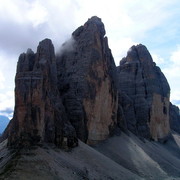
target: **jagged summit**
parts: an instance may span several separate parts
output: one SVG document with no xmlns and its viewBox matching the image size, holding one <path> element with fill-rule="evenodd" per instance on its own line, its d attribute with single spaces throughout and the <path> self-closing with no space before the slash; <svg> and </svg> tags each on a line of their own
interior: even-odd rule
<svg viewBox="0 0 180 180">
<path fill-rule="evenodd" d="M 52 43 L 50 39 L 45 39 L 39 43 L 39 45 L 35 54 L 29 50 L 26 54 L 24 53 L 20 55 L 18 62 L 17 71 L 15 81 L 15 106 L 13 119 L 11 121 L 11 126 L 9 129 L 8 145 L 18 147 L 29 146 L 37 144 L 41 144 L 45 142 L 54 143 L 58 146 L 63 146 L 63 137 L 65 137 L 69 140 L 65 142 L 65 146 L 73 146 L 77 140 L 75 140 L 76 137 L 74 129 L 69 122 L 66 115 L 64 106 L 62 104 L 59 92 L 57 86 L 57 71 L 55 59 L 54 48 Z"/>
<path fill-rule="evenodd" d="M 40 42 L 39 43 L 37 50 L 37 54 L 38 53 L 41 55 L 46 56 L 50 55 L 54 55 L 54 47 L 51 40 L 46 38 L 47 39 L 45 39 Z M 47 59 L 50 57 L 46 57 Z"/>
<path fill-rule="evenodd" d="M 92 16 L 91 19 L 90 17 L 86 23 L 89 22 L 98 23 L 96 24 L 102 23 L 103 24 L 101 20 L 102 19 L 96 16 Z"/>
<path fill-rule="evenodd" d="M 145 62 L 151 64 L 152 64 L 153 60 L 148 50 L 145 45 L 139 44 L 138 45 L 134 45 L 128 50 L 127 55 L 126 57 L 121 60 L 119 64 L 122 65 L 125 63 L 127 63 L 139 61 L 142 63 Z"/>
<path fill-rule="evenodd" d="M 28 48 L 26 52 L 26 54 L 33 54 L 35 53 L 31 50 L 33 49 Z"/>
<path fill-rule="evenodd" d="M 78 138 L 86 142 L 91 143 L 106 139 L 114 128 L 116 122 L 117 100 L 117 89 L 114 80 L 116 69 L 114 61 L 110 50 L 108 46 L 107 38 L 104 36 L 105 32 L 103 23 L 101 22 L 100 18 L 96 17 L 92 17 L 82 26 L 73 32 L 72 36 L 75 41 L 75 45 L 73 51 L 69 52 L 65 51 L 65 52 L 61 54 L 61 57 L 57 58 L 58 80 L 58 86 L 60 90 L 67 113 L 71 123 L 72 123 L 76 130 Z M 106 97 L 106 100 L 103 98 Z"/>
<path fill-rule="evenodd" d="M 71 39 L 64 43 L 59 53 L 55 56 L 54 47 L 50 39 L 46 39 L 40 42 L 37 48 L 37 53 L 29 49 L 19 56 L 15 81 L 15 105 L 13 118 L 4 132 L 0 140 L 0 175 L 0 179 L 69 179 L 116 179 L 129 180 L 150 179 L 154 180 L 159 179 L 179 179 L 180 173 L 180 155 L 179 151 L 180 137 L 177 133 L 180 133 L 180 128 L 178 128 L 180 121 L 179 109 L 169 103 L 170 89 L 169 84 L 160 69 L 154 62 L 149 52 L 145 46 L 141 44 L 131 47 L 126 56 L 120 61 L 120 66 L 116 67 L 114 61 L 113 57 L 109 48 L 104 26 L 100 18 L 94 16 L 72 33 Z M 163 144 L 151 141 L 151 140 L 168 142 Z M 65 151 L 60 148 L 68 150 L 75 147 L 72 151 Z M 169 136 L 172 129 L 173 133 Z"/>
<path fill-rule="evenodd" d="M 88 26 L 97 26 L 97 27 L 101 33 L 103 37 L 105 34 L 106 34 L 103 22 L 100 20 L 102 19 L 96 16 L 94 16 L 89 19 L 88 20 L 84 25 L 85 27 Z"/>
<path fill-rule="evenodd" d="M 77 139 L 90 144 L 96 143 L 106 139 L 115 132 L 122 130 L 128 131 L 128 130 L 141 137 L 156 140 L 167 139 L 170 131 L 169 122 L 169 99 L 170 89 L 167 81 L 160 69 L 155 64 L 149 52 L 145 46 L 141 44 L 131 47 L 126 57 L 121 60 L 120 66 L 116 68 L 105 34 L 105 28 L 100 18 L 93 16 L 86 23 L 75 30 L 72 34 L 72 39 L 63 45 L 66 50 L 62 51 L 60 56 L 56 56 L 54 52 L 54 47 L 50 39 L 46 39 L 40 42 L 35 53 L 29 48 L 26 53 L 21 54 L 18 61 L 17 70 L 15 81 L 16 85 L 15 90 L 15 107 L 13 119 L 8 129 L 9 135 L 9 145 L 19 145 L 35 144 L 47 142 L 54 143 L 59 146 L 65 146 L 72 147 L 77 145 Z"/>
<path fill-rule="evenodd" d="M 100 18 L 96 17 L 98 16 L 93 16 L 92 18 L 88 19 L 88 21 L 83 25 L 85 26 L 81 26 L 76 30 L 74 31 L 72 35 L 73 35 L 75 39 L 82 33 L 80 32 L 86 32 L 86 34 L 83 34 L 87 36 L 87 40 L 89 36 L 89 41 L 90 39 L 91 41 L 90 36 L 96 35 L 93 33 L 97 33 L 102 39 L 106 33 L 105 30 L 104 25 Z"/>
<path fill-rule="evenodd" d="M 105 33 L 103 22 L 97 17 L 91 17 L 85 24 L 79 28 L 72 34 L 75 45 L 73 51 L 63 51 L 61 55 L 55 58 L 54 47 L 50 39 L 45 39 L 39 43 L 36 54 L 29 50 L 25 53 L 21 54 L 18 61 L 17 71 L 15 81 L 16 85 L 15 90 L 15 109 L 11 128 L 9 128 L 9 135 L 8 146 L 27 146 L 35 144 L 41 144 L 45 142 L 54 143 L 58 146 L 72 147 L 77 145 L 77 137 L 85 142 L 92 143 L 104 140 L 109 136 L 116 125 L 117 97 L 117 89 L 114 80 L 116 69 L 112 55 L 107 43 L 107 39 L 103 37 Z M 106 97 L 106 103 L 104 103 L 104 97 Z"/>
</svg>

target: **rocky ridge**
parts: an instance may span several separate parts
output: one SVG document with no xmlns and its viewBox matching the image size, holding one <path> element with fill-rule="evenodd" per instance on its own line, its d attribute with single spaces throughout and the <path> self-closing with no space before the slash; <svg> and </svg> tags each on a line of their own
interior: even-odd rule
<svg viewBox="0 0 180 180">
<path fill-rule="evenodd" d="M 53 143 L 61 147 L 73 147 L 78 145 L 78 139 L 88 144 L 95 144 L 100 141 L 104 140 L 115 133 L 119 134 L 120 129 L 126 132 L 130 131 L 142 138 L 165 141 L 170 133 L 169 118 L 169 103 L 170 89 L 167 81 L 160 68 L 155 65 L 150 54 L 144 45 L 132 46 L 128 52 L 126 57 L 120 61 L 120 66 L 116 68 L 112 54 L 108 46 L 108 40 L 105 36 L 105 32 L 104 25 L 99 17 L 94 16 L 72 33 L 71 39 L 63 44 L 60 52 L 55 55 L 53 45 L 50 39 L 46 39 L 40 42 L 36 53 L 29 49 L 19 57 L 15 82 L 15 106 L 13 119 L 3 135 L 3 139 L 8 138 L 8 145 L 11 147 L 19 147 L 41 144 L 45 142 Z M 170 116 L 175 109 L 170 105 Z"/>
</svg>

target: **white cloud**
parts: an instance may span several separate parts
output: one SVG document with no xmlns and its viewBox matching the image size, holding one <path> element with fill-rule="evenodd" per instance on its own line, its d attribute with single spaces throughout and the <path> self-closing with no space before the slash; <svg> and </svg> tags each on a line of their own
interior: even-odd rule
<svg viewBox="0 0 180 180">
<path fill-rule="evenodd" d="M 173 63 L 174 65 L 179 66 L 180 66 L 180 45 L 178 45 L 177 48 L 177 50 L 173 52 L 170 58 L 170 59 Z"/>
<path fill-rule="evenodd" d="M 0 50 L 0 85 L 1 87 L 5 86 L 6 91 L 13 91 L 14 85 L 14 79 L 16 64 L 18 57 L 21 52 L 25 52 L 27 48 L 32 48 L 35 52 L 38 42 L 45 38 L 51 38 L 57 50 L 61 44 L 70 37 L 71 33 L 78 27 L 83 24 L 92 16 L 96 15 L 100 17 L 105 24 L 106 32 L 109 42 L 109 46 L 111 49 L 117 66 L 122 57 L 126 56 L 127 51 L 132 45 L 142 43 L 145 36 L 147 36 L 149 31 L 155 29 L 159 28 L 173 16 L 175 12 L 171 7 L 178 7 L 179 3 L 179 0 L 158 0 L 154 1 L 144 0 L 114 0 L 110 2 L 109 0 L 93 0 L 89 1 L 81 0 L 22 0 L 2 0 L 0 7 Z M 173 70 L 167 70 L 168 76 L 172 91 L 177 85 L 178 80 L 175 84 L 173 77 L 177 76 L 172 74 L 179 72 L 179 68 L 172 65 Z M 153 55 L 154 61 L 158 64 L 164 63 L 163 54 Z M 177 65 L 178 51 L 171 58 L 173 64 Z M 166 25 L 166 31 L 171 31 Z M 0 93 L 5 92 L 0 89 Z M 173 36 L 174 30 L 171 36 Z M 151 39 L 149 38 L 150 43 Z"/>
<path fill-rule="evenodd" d="M 61 49 L 58 49 L 56 53 L 59 55 L 60 55 L 64 52 L 70 52 L 74 50 L 76 43 L 75 45 L 76 42 L 74 38 L 73 37 L 69 38 L 65 43 L 61 44 L 63 45 L 59 48 Z"/>
<path fill-rule="evenodd" d="M 101 17 L 106 26 L 107 36 L 117 43 L 115 39 L 120 43 L 120 39 L 126 38 L 133 39 L 133 41 L 137 42 L 138 37 L 143 37 L 148 30 L 158 26 L 171 15 L 165 10 L 171 3 L 172 5 L 175 0 L 165 2 L 161 0 L 154 1 L 128 0 L 114 0 L 110 4 L 109 0 L 98 1 L 96 0 L 87 1 L 81 0 L 55 0 L 51 1 L 47 0 L 35 0 L 31 1 L 25 0 L 24 1 L 18 0 L 7 0 L 1 2 L 0 11 L 0 22 L 3 21 L 2 37 L 9 41 L 2 41 L 2 43 L 6 48 L 12 44 L 11 50 L 23 45 L 19 51 L 28 48 L 30 45 L 34 47 L 40 40 L 46 37 L 52 38 L 55 44 L 62 44 L 75 28 L 81 25 L 91 16 L 96 15 Z"/>
<path fill-rule="evenodd" d="M 165 63 L 165 60 L 159 55 L 155 54 L 151 54 L 154 62 L 158 65 L 160 65 Z"/>
<path fill-rule="evenodd" d="M 1 21 L 3 19 L 9 21 L 7 20 L 11 20 L 10 19 L 17 22 L 18 23 L 24 23 L 25 13 L 27 9 L 27 5 L 26 1 L 12 0 L 14 1 L 10 0 L 5 0 L 7 1 L 1 1 L 0 12 Z"/>
<path fill-rule="evenodd" d="M 113 56 L 116 64 L 118 66 L 121 59 L 127 55 L 127 52 L 129 49 L 130 48 L 134 45 L 136 45 L 139 43 L 134 42 L 132 39 L 127 37 L 128 38 L 124 37 L 126 38 L 118 39 L 110 39 L 109 41 L 109 45 L 112 51 Z"/>
<path fill-rule="evenodd" d="M 46 8 L 38 1 L 36 1 L 32 4 L 30 4 L 30 8 L 28 12 L 27 11 L 27 16 L 28 18 L 32 23 L 34 27 L 36 27 L 41 24 L 46 22 L 48 19 L 48 12 L 47 8 Z"/>
<path fill-rule="evenodd" d="M 14 61 L 14 57 L 12 57 L 8 55 L 1 52 L 0 55 L 0 65 L 1 63 L 0 70 L 0 115 L 5 115 L 10 118 L 11 118 L 12 114 L 12 110 L 10 113 L 9 110 L 9 109 L 13 110 L 14 108 L 14 79 L 15 73 L 16 61 Z"/>
<path fill-rule="evenodd" d="M 0 80 L 2 87 L 0 89 L 6 89 L 6 90 L 10 88 L 11 89 L 15 88 L 14 87 L 14 79 L 16 68 L 17 61 L 18 57 L 3 53 L 0 50 Z M 0 92 L 1 94 L 1 90 Z"/>
<path fill-rule="evenodd" d="M 180 82 L 179 84 L 180 76 L 180 46 L 178 45 L 175 51 L 174 50 L 171 54 L 169 66 L 163 69 L 163 71 L 165 74 L 167 78 L 171 88 L 171 101 L 175 101 L 180 99 Z"/>
<path fill-rule="evenodd" d="M 10 114 L 6 111 L 10 109 L 12 109 L 10 110 L 14 109 L 14 91 L 6 91 L 8 92 L 0 93 L 0 113 L 1 115 L 7 113 L 5 114 Z"/>
<path fill-rule="evenodd" d="M 0 89 L 4 89 L 5 88 L 4 85 L 5 79 L 1 71 L 0 72 Z"/>
</svg>

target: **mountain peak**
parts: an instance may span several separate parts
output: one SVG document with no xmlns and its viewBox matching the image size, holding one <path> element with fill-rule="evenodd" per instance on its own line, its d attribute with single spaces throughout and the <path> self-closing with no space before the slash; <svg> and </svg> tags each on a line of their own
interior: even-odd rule
<svg viewBox="0 0 180 180">
<path fill-rule="evenodd" d="M 120 64 L 126 63 L 126 62 L 130 63 L 131 62 L 140 61 L 141 63 L 145 63 L 151 65 L 153 65 L 153 60 L 150 53 L 149 52 L 145 45 L 139 44 L 138 45 L 134 45 L 128 50 L 127 57 L 123 59 L 122 63 L 120 60 Z"/>
<path fill-rule="evenodd" d="M 106 33 L 104 25 L 100 18 L 96 16 L 92 16 L 94 17 L 89 18 L 87 22 L 83 25 L 85 26 L 81 26 L 74 31 L 72 35 L 76 38 L 77 37 L 83 32 L 85 33 L 86 31 L 87 33 L 86 35 L 90 36 L 90 35 L 92 36 L 96 34 L 94 33 L 98 33 L 100 37 L 102 37 L 103 38 Z"/>
<path fill-rule="evenodd" d="M 90 144 L 104 140 L 116 130 L 122 128 L 130 131 L 139 136 L 156 140 L 167 138 L 170 130 L 169 125 L 169 99 L 170 89 L 167 81 L 160 69 L 154 64 L 151 56 L 146 46 L 140 44 L 131 47 L 126 56 L 121 62 L 119 67 L 116 69 L 113 57 L 109 48 L 105 32 L 104 24 L 99 17 L 93 15 L 84 25 L 79 27 L 73 32 L 72 37 L 73 51 L 62 51 L 60 56 L 56 57 L 54 51 L 54 47 L 51 40 L 47 38 L 40 42 L 37 48 L 37 52 L 33 53 L 30 49 L 19 57 L 16 78 L 15 98 L 16 100 L 14 117 L 12 121 L 16 129 L 10 133 L 9 144 L 15 144 L 16 141 L 21 141 L 30 139 L 30 144 L 33 142 L 39 143 L 48 142 L 55 142 L 56 145 L 61 146 L 65 145 L 72 147 L 77 145 L 77 138 Z M 67 42 L 64 46 L 68 47 Z"/>
<path fill-rule="evenodd" d="M 72 179 L 120 179 L 124 180 L 131 179 L 169 179 L 169 175 L 172 179 L 180 174 L 179 143 L 180 137 L 176 134 L 170 138 L 168 137 L 172 130 L 180 133 L 180 122 L 179 109 L 171 104 L 169 100 L 170 90 L 168 82 L 158 66 L 156 66 L 147 48 L 141 44 L 131 47 L 126 56 L 120 63 L 119 67 L 115 66 L 113 57 L 109 48 L 104 26 L 100 18 L 93 16 L 85 24 L 74 31 L 70 40 L 64 43 L 60 55 L 55 55 L 54 51 L 54 47 L 50 39 L 45 39 L 40 42 L 35 53 L 29 48 L 26 53 L 21 54 L 18 60 L 17 71 L 15 79 L 15 105 L 13 117 L 0 139 L 0 175 L 0 179 L 38 179 Z M 159 141 L 164 143 L 168 140 L 169 142 L 164 145 L 149 140 Z M 76 147 L 73 151 L 67 152 L 63 150 L 69 150 Z"/>
<path fill-rule="evenodd" d="M 96 16 L 92 16 L 91 19 L 90 17 L 86 23 L 89 22 L 90 23 L 103 24 L 101 20 L 102 19 Z"/>
</svg>

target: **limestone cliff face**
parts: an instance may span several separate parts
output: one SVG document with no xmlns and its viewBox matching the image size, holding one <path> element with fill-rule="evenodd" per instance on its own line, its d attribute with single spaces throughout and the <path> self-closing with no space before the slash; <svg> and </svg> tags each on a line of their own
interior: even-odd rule
<svg viewBox="0 0 180 180">
<path fill-rule="evenodd" d="M 8 142 L 9 146 L 25 146 L 47 142 L 54 143 L 58 146 L 65 146 L 72 147 L 77 145 L 77 138 L 89 144 L 93 144 L 105 139 L 120 127 L 125 131 L 129 130 L 139 136 L 156 140 L 163 139 L 167 137 L 169 133 L 169 97 L 170 89 L 167 81 L 160 69 L 154 63 L 146 47 L 142 45 L 134 46 L 128 51 L 127 57 L 123 58 L 119 67 L 116 68 L 111 52 L 108 46 L 108 41 L 105 35 L 104 25 L 98 17 L 94 16 L 88 20 L 85 24 L 73 32 L 71 39 L 63 44 L 59 53 L 55 57 L 54 48 L 51 40 L 47 39 L 40 42 L 36 53 L 29 49 L 19 57 L 15 82 L 15 106 L 13 119 L 3 135 L 2 139 L 8 138 Z M 170 114 L 174 108 L 170 107 Z"/>
<path fill-rule="evenodd" d="M 107 138 L 115 127 L 117 115 L 118 100 L 116 82 L 116 69 L 112 55 L 108 45 L 107 39 L 105 36 L 105 30 L 100 18 L 96 17 L 91 17 L 84 25 L 80 27 L 72 34 L 72 38 L 69 42 L 65 42 L 61 50 L 60 54 L 55 57 L 54 50 L 51 40 L 46 39 L 39 43 L 36 54 L 30 49 L 19 57 L 15 82 L 15 106 L 13 118 L 3 137 L 8 137 L 8 146 L 27 146 L 47 142 L 54 143 L 59 146 L 73 146 L 77 145 L 77 137 L 88 143 L 93 143 Z"/>
<path fill-rule="evenodd" d="M 71 51 L 65 50 L 57 59 L 59 87 L 60 92 L 63 97 L 63 103 L 66 108 L 66 111 L 71 122 L 75 128 L 78 136 L 81 140 L 89 143 L 93 143 L 107 138 L 114 127 L 116 123 L 117 103 L 118 101 L 116 84 L 115 83 L 116 73 L 116 69 L 112 55 L 110 50 L 108 46 L 107 37 L 104 37 L 105 33 L 104 26 L 100 18 L 96 17 L 91 17 L 85 24 L 72 33 L 73 44 L 73 48 Z"/>
<path fill-rule="evenodd" d="M 123 109 L 125 117 L 127 124 L 127 128 L 137 135 L 148 138 L 153 138 L 154 140 L 163 139 L 168 135 L 170 130 L 169 123 L 169 99 L 170 89 L 167 81 L 165 77 L 161 71 L 159 67 L 157 67 L 153 61 L 151 56 L 146 47 L 140 44 L 136 46 L 132 46 L 130 50 L 128 51 L 127 56 L 120 61 L 120 66 L 117 68 L 118 72 L 118 87 L 125 95 L 120 93 L 121 99 L 119 102 L 119 109 Z"/>
<path fill-rule="evenodd" d="M 64 137 L 71 139 L 70 141 L 74 141 L 75 137 L 76 137 L 74 129 L 68 121 L 61 101 L 57 87 L 57 74 L 55 58 L 54 49 L 51 40 L 46 39 L 39 43 L 36 54 L 32 50 L 28 49 L 26 54 L 24 53 L 20 55 L 17 67 L 17 71 L 15 81 L 15 108 L 11 126 L 8 144 L 14 146 L 22 145 L 23 146 L 45 142 L 49 142 L 54 143 L 58 145 L 62 145 Z"/>
<path fill-rule="evenodd" d="M 176 131 L 176 132 L 180 133 L 180 111 L 178 107 L 179 106 L 176 106 L 171 103 L 170 104 L 170 110 L 169 108 L 170 114 L 170 124 L 171 130 Z"/>
</svg>

